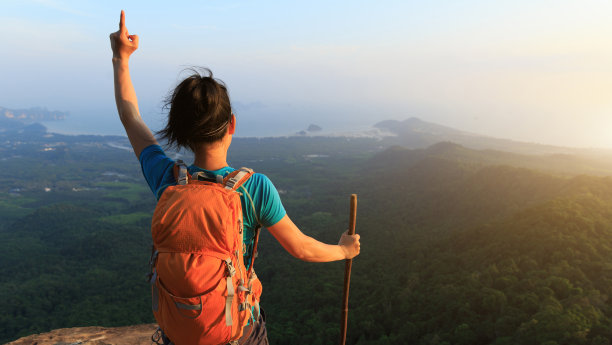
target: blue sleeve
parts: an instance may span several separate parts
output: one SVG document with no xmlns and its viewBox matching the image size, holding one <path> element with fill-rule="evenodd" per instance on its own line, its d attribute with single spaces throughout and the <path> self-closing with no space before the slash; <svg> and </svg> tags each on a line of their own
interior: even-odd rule
<svg viewBox="0 0 612 345">
<path fill-rule="evenodd" d="M 254 174 L 251 179 L 253 186 L 250 190 L 252 198 L 259 215 L 259 220 L 264 227 L 272 226 L 282 219 L 287 214 L 281 201 L 280 196 L 276 188 L 268 177 L 262 174 Z"/>
<path fill-rule="evenodd" d="M 159 145 L 152 145 L 145 148 L 141 153 L 139 159 L 144 177 L 155 196 L 158 200 L 166 187 L 173 185 L 175 181 L 173 173 L 174 161 L 168 157 Z"/>
</svg>

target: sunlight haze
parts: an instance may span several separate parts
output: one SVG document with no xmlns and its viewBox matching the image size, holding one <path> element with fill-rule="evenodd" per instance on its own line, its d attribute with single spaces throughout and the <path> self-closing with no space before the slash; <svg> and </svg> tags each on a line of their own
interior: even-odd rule
<svg viewBox="0 0 612 345">
<path fill-rule="evenodd" d="M 39 106 L 69 112 L 83 133 L 121 134 L 121 128 L 114 105 L 109 34 L 117 29 L 120 10 L 125 9 L 127 30 L 140 36 L 140 47 L 129 63 L 144 119 L 156 130 L 163 120 L 162 99 L 179 79 L 185 66 L 209 66 L 228 86 L 238 118 L 238 136 L 284 135 L 294 133 L 314 122 L 328 131 L 365 128 L 383 120 L 413 117 L 470 132 L 509 139 L 566 146 L 612 148 L 612 44 L 611 3 L 607 1 L 379 1 L 294 1 L 188 1 L 177 4 L 146 1 L 115 1 L 7 0 L 0 2 L 0 44 L 2 50 L 0 107 L 17 108 Z"/>
</svg>

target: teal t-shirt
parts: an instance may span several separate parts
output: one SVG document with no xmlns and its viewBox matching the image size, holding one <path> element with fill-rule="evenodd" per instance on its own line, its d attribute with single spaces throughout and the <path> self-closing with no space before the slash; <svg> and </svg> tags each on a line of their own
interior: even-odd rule
<svg viewBox="0 0 612 345">
<path fill-rule="evenodd" d="M 269 179 L 263 174 L 256 173 L 243 185 L 251 197 L 257 213 L 257 218 L 247 196 L 243 193 L 240 198 L 241 199 L 244 225 L 243 240 L 245 247 L 245 264 L 249 266 L 255 230 L 258 218 L 262 226 L 266 227 L 274 225 L 284 217 L 286 213 L 277 190 Z M 158 201 L 166 188 L 176 184 L 173 172 L 175 161 L 167 156 L 159 145 L 152 145 L 145 148 L 141 153 L 139 158 L 144 176 L 149 186 Z M 220 175 L 224 177 L 236 169 L 228 167 L 213 171 L 205 170 L 191 164 L 188 168 L 190 174 L 201 171 L 210 176 Z"/>
</svg>

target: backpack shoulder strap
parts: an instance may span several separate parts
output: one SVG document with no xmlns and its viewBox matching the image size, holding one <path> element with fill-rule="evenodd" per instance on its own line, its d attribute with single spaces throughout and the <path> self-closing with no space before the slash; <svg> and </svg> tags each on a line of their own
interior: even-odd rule
<svg viewBox="0 0 612 345">
<path fill-rule="evenodd" d="M 238 188 L 242 186 L 242 184 L 246 182 L 254 173 L 254 171 L 250 169 L 243 167 L 239 169 L 232 172 L 223 179 L 223 184 L 227 190 L 232 190 L 237 191 Z"/>
<path fill-rule="evenodd" d="M 187 167 L 185 163 L 181 160 L 180 159 L 175 162 L 175 164 L 173 168 L 173 173 L 178 185 L 185 185 L 189 183 L 190 177 L 188 173 Z"/>
<path fill-rule="evenodd" d="M 248 272 L 247 273 L 247 277 L 250 277 L 253 271 L 253 267 L 254 261 L 257 255 L 257 248 L 260 230 L 262 226 L 258 216 L 256 208 L 252 198 L 250 194 L 247 190 L 243 185 L 254 173 L 253 169 L 245 168 L 244 167 L 239 169 L 232 172 L 225 178 L 223 183 L 226 189 L 231 190 L 237 191 L 238 188 L 242 188 L 248 199 L 251 205 L 257 224 L 255 229 L 254 238 L 253 248 Z"/>
<path fill-rule="evenodd" d="M 258 224 L 255 229 L 255 232 L 253 242 L 253 247 L 250 260 L 249 268 L 247 273 L 247 277 L 251 277 L 254 271 L 253 266 L 254 266 L 254 262 L 258 254 L 258 250 L 257 249 L 260 231 L 261 230 L 261 226 L 258 222 Z"/>
<path fill-rule="evenodd" d="M 229 174 L 224 180 L 225 188 L 237 191 L 239 187 L 242 189 L 250 202 L 257 225 L 257 229 L 262 227 L 253 199 L 248 191 L 243 185 L 254 173 L 253 169 L 244 168 L 244 167 Z"/>
</svg>

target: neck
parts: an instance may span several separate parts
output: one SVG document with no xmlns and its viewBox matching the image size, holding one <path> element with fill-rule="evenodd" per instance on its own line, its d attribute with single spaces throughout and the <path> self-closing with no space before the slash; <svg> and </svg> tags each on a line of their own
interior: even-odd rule
<svg viewBox="0 0 612 345">
<path fill-rule="evenodd" d="M 195 156 L 194 165 L 200 168 L 207 170 L 218 170 L 224 167 L 228 166 L 227 161 L 227 148 L 224 147 L 224 145 L 217 145 L 213 144 L 213 145 L 200 146 L 195 152 Z"/>
</svg>

